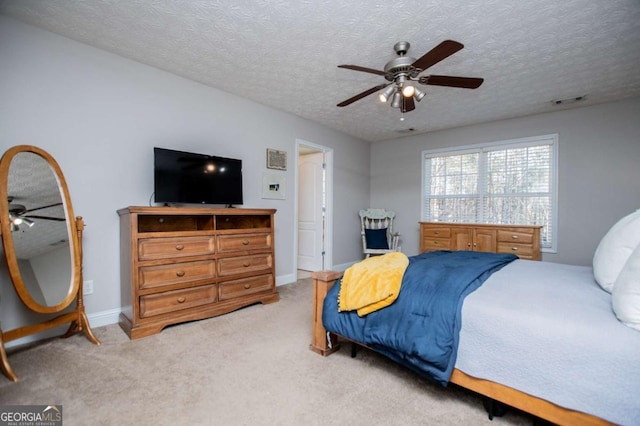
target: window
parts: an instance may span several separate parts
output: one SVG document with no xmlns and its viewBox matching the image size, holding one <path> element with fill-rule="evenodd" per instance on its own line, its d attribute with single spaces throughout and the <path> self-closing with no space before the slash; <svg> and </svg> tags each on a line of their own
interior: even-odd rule
<svg viewBox="0 0 640 426">
<path fill-rule="evenodd" d="M 557 135 L 546 135 L 537 137 L 477 145 L 451 150 L 432 150 L 423 152 L 423 220 L 437 222 L 508 224 L 531 224 L 542 225 L 541 243 L 544 251 L 556 251 L 556 214 L 557 206 L 556 187 L 557 165 Z"/>
</svg>

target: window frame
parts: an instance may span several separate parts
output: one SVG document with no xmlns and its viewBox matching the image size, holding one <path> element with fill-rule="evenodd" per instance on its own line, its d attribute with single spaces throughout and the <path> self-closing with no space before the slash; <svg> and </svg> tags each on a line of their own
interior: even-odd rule
<svg viewBox="0 0 640 426">
<path fill-rule="evenodd" d="M 551 224 L 552 232 L 550 246 L 542 247 L 541 251 L 548 253 L 557 253 L 557 248 L 559 232 L 558 223 L 558 133 L 488 142 L 445 148 L 423 150 L 421 157 L 421 220 L 426 222 L 427 218 L 426 186 L 427 158 L 451 155 L 462 155 L 472 153 L 480 153 L 478 177 L 479 192 L 477 196 L 480 204 L 485 197 L 487 173 L 486 153 L 490 151 L 545 145 L 551 145 L 550 197 L 551 209 Z"/>
</svg>

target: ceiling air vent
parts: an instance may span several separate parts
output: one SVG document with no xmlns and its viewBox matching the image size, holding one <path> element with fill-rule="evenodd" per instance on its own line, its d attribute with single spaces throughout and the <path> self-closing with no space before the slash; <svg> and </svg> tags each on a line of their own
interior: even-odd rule
<svg viewBox="0 0 640 426">
<path fill-rule="evenodd" d="M 586 95 L 582 95 L 580 96 L 572 97 L 568 98 L 552 100 L 551 103 L 554 105 L 565 105 L 580 102 L 586 100 Z"/>
<path fill-rule="evenodd" d="M 396 130 L 397 133 L 406 134 L 414 132 L 416 129 L 412 127 L 411 128 L 403 129 Z"/>
</svg>

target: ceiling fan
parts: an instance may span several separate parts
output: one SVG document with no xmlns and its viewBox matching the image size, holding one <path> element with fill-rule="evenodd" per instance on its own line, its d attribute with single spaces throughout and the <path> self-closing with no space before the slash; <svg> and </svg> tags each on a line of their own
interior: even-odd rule
<svg viewBox="0 0 640 426">
<path fill-rule="evenodd" d="M 337 67 L 380 75 L 384 77 L 388 82 L 373 87 L 337 104 L 338 107 L 343 107 L 385 88 L 379 95 L 380 101 L 384 103 L 391 99 L 391 107 L 398 108 L 404 113 L 415 109 L 415 101 L 419 102 L 423 99 L 426 93 L 418 88 L 415 84 L 444 86 L 473 89 L 478 88 L 483 82 L 483 78 L 475 78 L 437 75 L 420 75 L 425 70 L 460 50 L 464 47 L 461 43 L 451 40 L 445 40 L 418 59 L 406 55 L 410 46 L 410 42 L 402 41 L 395 44 L 394 49 L 398 57 L 390 61 L 385 66 L 383 71 L 355 65 L 339 65 Z"/>
<path fill-rule="evenodd" d="M 25 206 L 21 204 L 14 204 L 12 203 L 15 198 L 12 196 L 8 196 L 9 208 L 9 215 L 12 231 L 18 231 L 20 225 L 24 224 L 31 228 L 35 223 L 33 219 L 60 221 L 64 221 L 67 219 L 58 217 L 31 214 L 32 212 L 46 209 L 54 207 L 61 206 L 62 202 L 52 204 L 29 209 Z"/>
</svg>

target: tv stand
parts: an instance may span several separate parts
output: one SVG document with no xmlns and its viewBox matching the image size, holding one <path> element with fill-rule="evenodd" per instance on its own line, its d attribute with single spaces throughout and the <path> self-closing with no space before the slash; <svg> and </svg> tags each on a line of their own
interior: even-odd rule
<svg viewBox="0 0 640 426">
<path fill-rule="evenodd" d="M 120 316 L 120 326 L 132 340 L 158 333 L 168 325 L 221 315 L 255 303 L 271 303 L 280 300 L 275 286 L 274 209 L 215 208 L 193 207 L 128 207 L 119 210 L 121 254 L 121 294 L 123 311 Z"/>
</svg>

